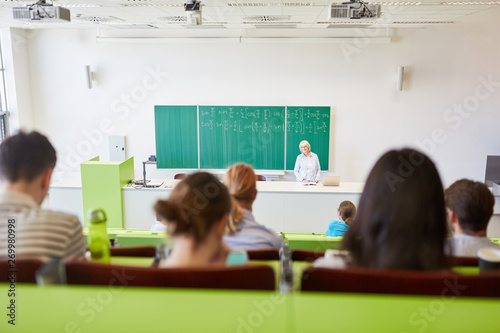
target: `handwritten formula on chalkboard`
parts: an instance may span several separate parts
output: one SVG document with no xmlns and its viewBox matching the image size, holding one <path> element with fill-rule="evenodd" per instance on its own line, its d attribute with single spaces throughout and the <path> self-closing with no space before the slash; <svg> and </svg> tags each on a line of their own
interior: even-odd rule
<svg viewBox="0 0 500 333">
<path fill-rule="evenodd" d="M 200 126 L 212 131 L 220 128 L 225 131 L 232 131 L 242 133 L 248 131 L 259 133 L 269 133 L 272 131 L 283 131 L 284 110 L 278 110 L 261 109 L 253 107 L 227 107 L 223 109 L 213 106 L 208 110 L 206 109 L 200 110 Z"/>
<path fill-rule="evenodd" d="M 286 136 L 287 134 L 286 145 L 286 170 L 293 170 L 295 165 L 296 158 L 300 153 L 298 146 L 302 140 L 306 140 L 311 144 L 311 151 L 317 154 L 320 162 L 321 170 L 328 170 L 329 156 L 330 124 L 330 107 L 315 107 L 289 106 L 287 109 Z"/>
<path fill-rule="evenodd" d="M 246 106 L 199 106 L 200 138 L 200 168 L 225 168 L 236 162 L 247 162 L 257 169 L 283 169 L 284 163 L 284 151 L 285 107 Z"/>
<path fill-rule="evenodd" d="M 330 116 L 329 112 L 325 114 L 318 109 L 304 109 L 300 108 L 292 112 L 288 112 L 287 123 L 287 131 L 292 131 L 296 133 L 305 134 L 305 133 L 312 134 L 325 133 L 329 132 Z"/>
</svg>

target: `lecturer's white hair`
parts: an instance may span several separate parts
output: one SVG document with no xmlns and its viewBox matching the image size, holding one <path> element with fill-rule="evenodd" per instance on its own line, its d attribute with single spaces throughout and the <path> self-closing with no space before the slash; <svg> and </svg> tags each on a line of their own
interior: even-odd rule
<svg viewBox="0 0 500 333">
<path fill-rule="evenodd" d="M 306 140 L 304 140 L 300 142 L 299 144 L 299 148 L 300 150 L 300 146 L 301 146 L 305 143 L 308 147 L 310 151 L 311 147 L 308 141 Z"/>
</svg>

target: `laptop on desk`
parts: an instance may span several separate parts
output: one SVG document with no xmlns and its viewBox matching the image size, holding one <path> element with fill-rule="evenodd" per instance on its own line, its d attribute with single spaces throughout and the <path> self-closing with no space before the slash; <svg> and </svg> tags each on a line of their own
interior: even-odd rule
<svg viewBox="0 0 500 333">
<path fill-rule="evenodd" d="M 323 186 L 339 186 L 340 182 L 340 176 L 324 176 L 323 179 Z"/>
<path fill-rule="evenodd" d="M 144 180 L 142 179 L 135 179 L 128 182 L 131 183 L 133 185 L 142 185 L 143 187 L 150 188 L 155 188 L 159 187 L 164 183 L 161 181 L 156 181 L 146 180 L 146 184 L 144 187 Z"/>
<path fill-rule="evenodd" d="M 151 181 L 147 180 L 147 182 L 145 186 L 143 187 L 155 188 L 159 187 L 164 183 L 161 181 Z"/>
</svg>

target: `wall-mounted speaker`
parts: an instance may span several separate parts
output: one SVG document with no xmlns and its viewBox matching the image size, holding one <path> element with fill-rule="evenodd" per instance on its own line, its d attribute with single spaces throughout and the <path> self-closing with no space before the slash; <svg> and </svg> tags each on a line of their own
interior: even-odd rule
<svg viewBox="0 0 500 333">
<path fill-rule="evenodd" d="M 402 91 L 403 89 L 404 70 L 404 67 L 399 65 L 397 75 L 397 80 L 396 87 L 397 91 Z"/>
<path fill-rule="evenodd" d="M 86 71 L 87 81 L 88 89 L 92 89 L 93 88 L 93 84 L 94 74 L 91 69 L 91 66 L 89 65 L 86 66 Z"/>
</svg>

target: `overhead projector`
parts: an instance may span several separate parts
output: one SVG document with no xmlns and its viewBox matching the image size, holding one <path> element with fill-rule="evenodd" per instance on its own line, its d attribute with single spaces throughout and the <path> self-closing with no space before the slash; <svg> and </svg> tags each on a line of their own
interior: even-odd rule
<svg viewBox="0 0 500 333">
<path fill-rule="evenodd" d="M 45 0 L 41 0 L 34 4 L 22 7 L 13 7 L 13 18 L 19 20 L 32 21 L 36 21 L 60 23 L 70 22 L 70 13 L 69 9 L 63 8 L 59 6 L 55 6 L 52 4 L 47 4 Z"/>
<path fill-rule="evenodd" d="M 381 13 L 381 5 L 373 5 L 367 4 L 360 0 L 352 0 L 349 2 L 345 2 L 341 4 L 332 4 L 329 11 L 329 19 L 352 19 L 375 18 L 379 18 Z"/>
<path fill-rule="evenodd" d="M 184 8 L 187 16 L 187 25 L 190 26 L 194 26 L 201 25 L 202 23 L 201 1 L 197 1 L 191 0 L 184 4 Z"/>
</svg>

